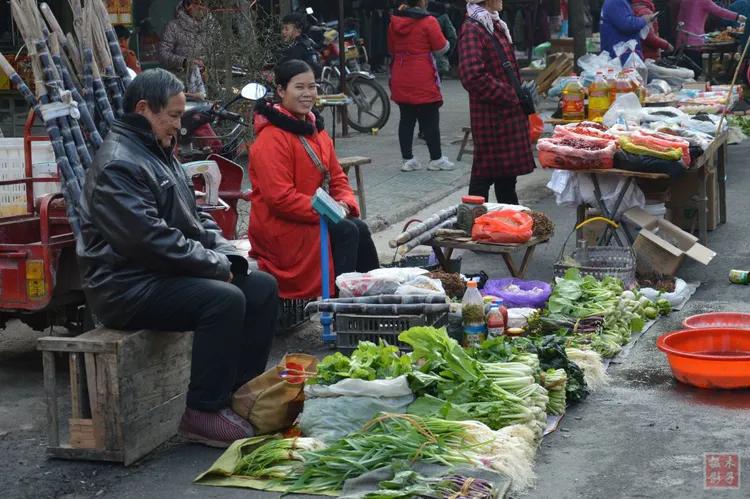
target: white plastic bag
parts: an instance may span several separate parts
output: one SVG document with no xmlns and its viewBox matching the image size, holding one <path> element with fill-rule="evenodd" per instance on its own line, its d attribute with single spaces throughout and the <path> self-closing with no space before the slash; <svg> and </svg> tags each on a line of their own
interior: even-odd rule
<svg viewBox="0 0 750 499">
<path fill-rule="evenodd" d="M 528 322 L 528 318 L 538 311 L 537 309 L 531 308 L 507 308 L 508 316 L 508 328 L 525 328 Z"/>
<path fill-rule="evenodd" d="M 335 282 L 341 297 L 349 297 L 372 296 L 384 294 L 394 294 L 401 282 L 396 278 L 377 278 L 368 274 L 358 273 L 344 273 L 336 278 Z"/>
<path fill-rule="evenodd" d="M 405 413 L 408 406 L 415 400 L 405 375 L 393 379 L 368 381 L 355 379 L 345 379 L 332 385 L 306 385 L 304 409 L 299 419 L 300 427 L 304 435 L 328 442 L 338 439 L 354 431 L 361 429 L 362 425 L 381 412 L 396 413 Z"/>
<path fill-rule="evenodd" d="M 616 99 L 615 102 L 605 114 L 603 118 L 603 124 L 609 128 L 617 124 L 625 123 L 639 125 L 642 114 L 642 108 L 639 97 L 634 93 L 620 94 Z"/>
<path fill-rule="evenodd" d="M 546 187 L 556 194 L 556 203 L 560 206 L 577 207 L 582 201 L 578 184 L 578 177 L 573 171 L 554 169 L 552 175 Z"/>
<path fill-rule="evenodd" d="M 399 286 L 395 294 L 400 295 L 411 295 L 416 294 L 420 295 L 424 294 L 433 295 L 445 295 L 444 289 L 440 280 L 430 278 L 423 275 L 415 277 L 415 278 Z"/>
<path fill-rule="evenodd" d="M 675 280 L 675 290 L 671 293 L 664 293 L 652 288 L 641 288 L 640 293 L 644 296 L 653 301 L 660 299 L 666 299 L 671 304 L 673 308 L 678 306 L 681 304 L 693 294 L 694 290 L 691 289 L 684 280 L 677 278 Z"/>
<path fill-rule="evenodd" d="M 599 185 L 601 192 L 601 197 L 609 211 L 613 209 L 617 198 L 624 187 L 627 179 L 608 175 L 597 175 Z M 623 213 L 629 209 L 635 207 L 644 208 L 646 203 L 644 193 L 637 185 L 633 184 L 624 195 L 617 213 L 614 215 L 616 219 Z M 598 207 L 594 189 L 593 183 L 588 174 L 577 174 L 581 196 L 584 202 L 588 205 Z"/>
</svg>

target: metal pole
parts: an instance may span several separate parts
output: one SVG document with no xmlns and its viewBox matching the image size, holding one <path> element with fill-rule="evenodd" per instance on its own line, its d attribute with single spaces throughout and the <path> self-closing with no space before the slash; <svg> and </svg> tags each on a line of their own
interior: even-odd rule
<svg viewBox="0 0 750 499">
<path fill-rule="evenodd" d="M 339 42 L 339 70 L 340 74 L 339 83 L 339 92 L 345 93 L 345 75 L 346 61 L 345 44 L 344 35 L 345 37 L 344 26 L 344 4 L 343 0 L 338 0 L 338 14 Z"/>
<path fill-rule="evenodd" d="M 569 24 L 569 34 L 574 40 L 574 60 L 576 63 L 576 69 L 580 71 L 577 65 L 578 59 L 586 53 L 586 42 L 585 19 L 584 10 L 588 3 L 584 0 L 569 0 L 568 6 Z"/>
<path fill-rule="evenodd" d="M 324 301 L 330 298 L 330 277 L 329 254 L 329 246 L 328 225 L 324 215 L 320 214 L 320 240 L 321 262 L 322 286 L 322 300 Z M 336 337 L 331 331 L 332 315 L 330 312 L 322 312 L 320 319 L 322 327 L 322 341 L 326 343 L 335 341 Z"/>
</svg>

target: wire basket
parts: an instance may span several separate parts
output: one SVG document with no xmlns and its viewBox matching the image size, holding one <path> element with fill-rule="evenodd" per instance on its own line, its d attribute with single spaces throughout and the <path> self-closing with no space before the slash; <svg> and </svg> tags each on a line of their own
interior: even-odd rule
<svg viewBox="0 0 750 499">
<path fill-rule="evenodd" d="M 595 220 L 604 221 L 616 228 L 620 225 L 608 219 L 601 217 L 596 217 L 585 221 L 574 228 L 566 239 L 562 247 L 557 261 L 554 265 L 554 277 L 563 277 L 568 269 L 577 268 L 582 275 L 589 275 L 599 280 L 609 276 L 620 279 L 627 288 L 636 281 L 636 256 L 630 247 L 595 246 L 586 248 L 586 256 L 582 257 L 583 248 L 577 248 L 568 256 L 577 262 L 585 258 L 586 264 L 575 265 L 564 262 L 565 249 L 570 238 L 574 232 L 584 225 Z"/>
</svg>

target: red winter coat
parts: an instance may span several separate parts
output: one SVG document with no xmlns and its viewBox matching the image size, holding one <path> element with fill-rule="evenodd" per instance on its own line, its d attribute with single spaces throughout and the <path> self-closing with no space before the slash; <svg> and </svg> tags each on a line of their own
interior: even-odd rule
<svg viewBox="0 0 750 499">
<path fill-rule="evenodd" d="M 389 51 L 392 57 L 390 87 L 392 100 L 399 104 L 412 104 L 412 105 L 442 102 L 438 72 L 432 53 L 445 49 L 448 43 L 442 32 L 437 20 L 423 9 L 407 9 L 393 14 L 390 21 L 387 38 Z"/>
<path fill-rule="evenodd" d="M 299 139 L 299 134 L 304 136 L 330 173 L 330 194 L 335 200 L 344 202 L 349 208 L 351 216 L 359 216 L 359 208 L 348 180 L 339 163 L 330 137 L 311 114 L 305 122 L 294 117 L 280 105 L 271 106 L 261 104 L 256 109 L 255 126 L 256 138 L 250 149 L 249 175 L 252 186 L 249 237 L 252 247 L 250 255 L 258 261 L 260 269 L 270 273 L 277 279 L 281 298 L 313 298 L 321 295 L 321 265 L 319 215 L 312 209 L 312 197 L 317 188 L 321 186 L 324 176 L 316 167 Z M 333 262 L 329 260 L 331 272 L 331 289 L 335 289 Z"/>
<path fill-rule="evenodd" d="M 647 38 L 641 42 L 644 59 L 648 58 L 656 60 L 660 59 L 660 50 L 667 50 L 669 46 L 669 42 L 659 36 L 659 25 L 656 18 L 651 25 Z M 632 0 L 632 8 L 636 16 L 641 16 L 650 15 L 656 12 L 653 0 Z"/>
<path fill-rule="evenodd" d="M 507 78 L 492 38 L 498 39 L 520 82 L 520 74 L 512 47 L 499 24 L 495 23 L 494 34 L 490 34 L 482 25 L 467 19 L 463 24 L 458 42 L 460 79 L 470 98 L 470 117 L 474 148 L 472 170 L 472 177 L 491 178 L 522 175 L 532 172 L 535 167 L 530 138 L 528 118 L 521 106 L 515 90 Z"/>
</svg>

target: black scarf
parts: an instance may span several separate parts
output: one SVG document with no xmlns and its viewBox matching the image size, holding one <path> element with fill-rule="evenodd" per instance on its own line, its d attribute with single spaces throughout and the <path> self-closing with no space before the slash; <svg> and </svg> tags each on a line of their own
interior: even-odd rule
<svg viewBox="0 0 750 499">
<path fill-rule="evenodd" d="M 274 104 L 264 99 L 262 99 L 256 102 L 255 111 L 259 115 L 263 116 L 273 125 L 296 135 L 312 136 L 316 130 L 320 132 L 325 129 L 323 117 L 314 109 L 312 111 L 316 118 L 314 126 L 311 122 L 297 119 L 280 112 L 273 108 Z"/>
</svg>

